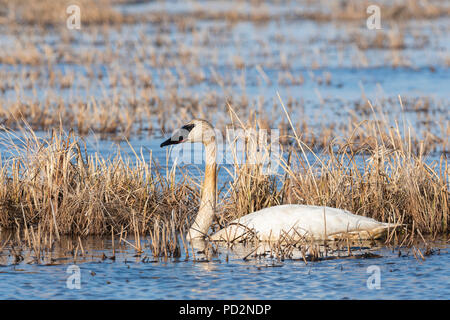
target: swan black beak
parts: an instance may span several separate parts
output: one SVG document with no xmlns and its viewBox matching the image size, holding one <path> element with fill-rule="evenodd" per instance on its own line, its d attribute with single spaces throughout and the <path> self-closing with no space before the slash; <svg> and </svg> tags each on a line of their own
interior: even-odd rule
<svg viewBox="0 0 450 320">
<path fill-rule="evenodd" d="M 160 146 L 161 148 L 169 145 L 178 144 L 182 142 L 183 142 L 183 138 L 181 135 L 178 140 L 172 137 L 168 139 L 162 143 L 161 144 Z"/>
</svg>

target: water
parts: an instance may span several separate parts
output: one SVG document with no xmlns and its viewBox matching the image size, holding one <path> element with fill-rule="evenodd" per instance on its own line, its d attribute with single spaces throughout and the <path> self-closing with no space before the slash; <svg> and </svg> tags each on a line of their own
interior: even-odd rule
<svg viewBox="0 0 450 320">
<path fill-rule="evenodd" d="M 450 260 L 449 246 L 443 241 L 431 243 L 435 250 L 434 254 L 425 257 L 424 261 L 420 258 L 416 259 L 410 249 L 402 248 L 400 258 L 397 250 L 385 247 L 370 250 L 372 254 L 382 255 L 378 258 L 354 259 L 345 258 L 305 263 L 301 259 L 280 261 L 268 258 L 242 260 L 251 249 L 238 246 L 232 250 L 219 246 L 219 254 L 205 262 L 193 262 L 192 255 L 188 262 L 184 259 L 154 260 L 147 248 L 139 258 L 131 247 L 120 248 L 116 243 L 116 260 L 102 259 L 103 252 L 108 257 L 112 255 L 111 240 L 98 240 L 84 244 L 85 256 L 77 258 L 76 264 L 67 254 L 65 260 L 54 255 L 53 265 L 28 264 L 32 259 L 28 258 L 16 265 L 12 265 L 5 248 L 0 256 L 0 299 L 204 299 L 447 299 L 450 295 L 450 271 L 448 267 Z M 75 282 L 71 281 L 73 273 L 69 271 L 75 265 L 79 267 L 80 280 L 80 289 L 72 288 Z M 379 288 L 369 278 L 379 271 L 380 278 Z M 369 252 L 369 249 L 353 250 L 354 255 Z M 197 253 L 196 260 L 205 259 L 204 255 Z M 374 287 L 368 288 L 368 280 Z"/>
</svg>

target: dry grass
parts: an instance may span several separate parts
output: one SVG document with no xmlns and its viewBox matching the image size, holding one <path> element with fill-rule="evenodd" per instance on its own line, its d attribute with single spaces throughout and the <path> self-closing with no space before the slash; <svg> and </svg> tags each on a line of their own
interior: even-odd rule
<svg viewBox="0 0 450 320">
<path fill-rule="evenodd" d="M 375 2 L 371 1 L 330 1 L 328 5 L 330 9 L 329 13 L 317 12 L 312 12 L 305 15 L 304 17 L 316 20 L 324 21 L 332 19 L 343 20 L 357 20 L 366 19 L 367 17 L 366 9 L 371 5 L 375 4 L 379 6 L 383 20 L 395 20 L 395 21 L 411 19 L 432 19 L 444 16 L 449 15 L 450 11 L 449 7 L 445 5 L 443 1 L 428 1 L 424 2 L 411 0 L 401 2 L 379 1 Z"/>
<path fill-rule="evenodd" d="M 195 117 L 207 118 L 210 113 L 223 114 L 225 100 L 214 95 L 202 97 L 184 97 L 168 89 L 166 99 L 153 95 L 140 99 L 130 96 L 125 104 L 114 97 L 102 99 L 92 98 L 85 102 L 64 102 L 58 98 L 42 102 L 21 97 L 13 102 L 3 104 L 0 97 L 0 123 L 10 130 L 17 130 L 23 121 L 27 122 L 33 130 L 44 131 L 63 125 L 64 128 L 71 128 L 82 136 L 97 132 L 102 139 L 124 140 L 134 136 L 143 134 L 152 135 L 173 130 L 183 123 Z M 315 118 L 322 113 L 328 113 L 324 104 L 312 114 L 304 114 L 302 102 L 297 101 L 289 104 L 288 109 L 302 120 L 295 123 L 295 128 L 304 143 L 314 150 L 323 150 L 332 145 L 337 149 L 350 149 L 354 151 L 375 148 L 377 143 L 373 138 L 373 129 L 376 122 L 368 103 L 360 100 L 349 106 L 352 110 L 348 116 L 342 117 L 337 123 L 329 123 L 323 116 L 318 122 Z M 426 97 L 406 100 L 403 111 L 397 112 L 396 117 L 407 115 L 409 119 L 414 121 L 415 125 L 410 134 L 412 153 L 417 154 L 441 153 L 446 154 L 450 149 L 448 137 L 450 126 L 450 122 L 441 111 L 442 107 Z M 292 129 L 286 121 L 270 116 L 270 110 L 253 111 L 251 105 L 243 103 L 239 96 L 234 99 L 228 99 L 245 119 L 244 122 L 251 123 L 269 131 L 273 128 L 280 130 L 280 142 L 286 146 L 295 142 L 292 138 Z M 393 139 L 398 139 L 386 128 L 397 123 L 384 123 L 386 129 L 378 135 L 387 147 L 393 147 Z M 382 117 L 391 118 L 394 108 L 401 110 L 393 101 L 382 100 L 385 109 L 392 109 Z M 224 115 L 219 117 L 215 127 L 225 135 L 226 129 L 229 124 Z M 177 119 L 170 119 L 166 114 L 177 114 Z"/>
<path fill-rule="evenodd" d="M 78 5 L 81 9 L 83 24 L 115 24 L 126 23 L 127 19 L 123 15 L 111 8 L 112 1 L 108 0 L 99 0 L 95 1 L 85 0 L 77 0 L 73 1 L 65 0 L 43 0 L 37 1 L 15 0 L 11 1 L 7 0 L 1 0 L 0 5 L 4 10 L 3 16 L 0 20 L 0 24 L 11 24 L 34 25 L 42 27 L 65 27 L 67 17 L 66 8 L 71 5 Z"/>
<path fill-rule="evenodd" d="M 265 1 L 252 1 L 249 5 L 249 10 L 243 10 L 239 3 L 246 4 L 242 1 L 236 1 L 238 4 L 227 9 L 215 9 L 211 8 L 205 9 L 200 6 L 194 6 L 194 9 L 183 13 L 168 13 L 164 11 L 154 11 L 143 14 L 124 15 L 112 8 L 114 4 L 133 3 L 133 1 L 102 0 L 98 1 L 80 0 L 73 1 L 63 0 L 46 0 L 29 2 L 25 0 L 1 0 L 0 24 L 10 24 L 15 23 L 35 25 L 46 27 L 59 27 L 64 25 L 67 15 L 65 11 L 68 5 L 75 4 L 82 8 L 83 22 L 89 25 L 97 24 L 116 25 L 124 23 L 134 23 L 144 21 L 158 23 L 176 23 L 180 29 L 185 30 L 192 28 L 192 20 L 222 20 L 231 23 L 246 21 L 261 23 L 282 19 L 308 19 L 316 21 L 324 21 L 335 20 L 342 21 L 367 19 L 366 8 L 374 3 L 370 1 L 332 1 L 321 3 L 322 7 L 313 6 L 307 10 L 288 10 L 278 13 L 271 12 L 270 7 L 265 5 Z M 450 15 L 450 8 L 442 1 L 425 1 L 410 0 L 403 3 L 392 3 L 388 1 L 382 1 L 375 3 L 380 6 L 382 14 L 384 20 L 432 19 Z M 309 1 L 305 1 L 307 7 Z"/>
<path fill-rule="evenodd" d="M 150 234 L 156 242 L 171 243 L 172 252 L 179 250 L 175 234 L 183 233 L 196 211 L 200 193 L 185 172 L 182 179 L 175 179 L 175 167 L 163 175 L 155 164 L 145 162 L 142 155 L 137 154 L 133 163 L 117 154 L 113 159 L 105 159 L 97 154 L 86 156 L 80 140 L 72 133 L 66 135 L 61 131 L 54 131 L 49 139 L 38 138 L 29 127 L 19 142 L 11 140 L 13 133 L 6 134 L 3 143 L 10 149 L 13 157 L 2 160 L 0 171 L 1 176 L 0 201 L 1 208 L 0 227 L 7 229 L 33 227 L 41 232 L 58 236 L 64 234 L 85 236 L 93 234 L 108 234 L 112 228 L 130 234 Z M 276 175 L 263 174 L 261 166 L 247 163 L 235 164 L 230 172 L 230 181 L 222 192 L 220 208 L 220 225 L 256 210 L 283 203 L 296 203 L 330 206 L 349 210 L 361 215 L 395 223 L 405 223 L 426 234 L 448 233 L 449 200 L 447 160 L 443 154 L 439 162 L 427 163 L 422 152 L 414 153 L 410 136 L 401 136 L 399 128 L 393 129 L 376 122 L 366 134 L 372 135 L 374 146 L 358 151 L 341 149 L 336 151 L 331 144 L 328 151 L 316 156 L 313 164 L 302 156 L 309 148 L 297 135 L 294 139 L 298 142 L 288 150 L 291 156 L 278 159 L 282 171 Z M 354 160 L 363 152 L 365 162 Z M 384 134 L 392 139 L 387 146 Z"/>
<path fill-rule="evenodd" d="M 305 61 L 305 68 L 317 69 L 329 67 L 326 54 L 302 50 L 288 53 L 275 50 L 278 44 L 282 47 L 294 39 L 278 34 L 273 41 L 263 37 L 255 44 L 263 57 L 259 58 L 232 51 L 228 60 L 221 61 L 218 47 L 230 45 L 237 49 L 244 44 L 233 37 L 233 25 L 220 23 L 207 28 L 201 25 L 201 21 L 225 19 L 230 14 L 232 21 L 278 20 L 268 9 L 257 10 L 258 0 L 250 6 L 249 13 L 241 12 L 242 8 L 237 6 L 228 13 L 211 8 L 194 10 L 186 14 L 150 12 L 143 21 L 138 14 L 121 14 L 113 9 L 113 4 L 127 1 L 81 1 L 83 27 L 81 31 L 68 30 L 65 25 L 67 1 L 36 1 L 29 3 L 23 0 L 3 1 L 3 9 L 0 13 L 0 26 L 5 37 L 5 45 L 0 48 L 0 63 L 2 70 L 0 81 L 0 123 L 13 130 L 25 119 L 34 130 L 48 130 L 62 123 L 65 128 L 74 128 L 81 136 L 92 131 L 117 139 L 127 138 L 145 131 L 151 133 L 169 131 L 182 122 L 195 117 L 207 118 L 209 114 L 224 114 L 226 102 L 232 103 L 242 116 L 250 119 L 256 114 L 270 128 L 280 127 L 288 133 L 290 127 L 276 122 L 270 112 L 273 102 L 268 99 L 246 95 L 249 80 L 257 83 L 250 85 L 264 91 L 264 85 L 274 83 L 280 87 L 317 86 L 320 105 L 315 108 L 328 109 L 328 100 L 321 97 L 320 88 L 324 86 L 335 86 L 339 76 L 326 71 L 321 75 L 297 71 L 291 64 L 291 59 Z M 352 67 L 376 67 L 380 64 L 370 60 L 362 50 L 384 49 L 389 57 L 382 65 L 415 67 L 404 55 L 404 49 L 424 47 L 436 30 L 415 35 L 400 21 L 383 24 L 383 30 L 348 30 L 345 23 L 339 25 L 342 35 L 335 39 L 327 39 L 330 51 L 339 53 L 341 45 L 355 46 L 359 58 L 345 57 Z M 342 120 L 343 126 L 326 123 L 314 128 L 308 126 L 310 114 L 296 114 L 304 120 L 296 125 L 297 131 L 303 133 L 302 140 L 314 149 L 325 148 L 336 136 L 349 135 L 368 109 L 365 97 L 359 101 L 344 101 L 338 109 L 354 109 L 357 115 Z M 384 20 L 395 15 L 391 12 L 409 12 L 405 18 L 420 18 L 422 13 L 431 20 L 434 11 L 444 16 L 447 11 L 441 2 L 426 2 L 412 1 L 408 6 L 386 3 L 382 10 Z M 340 18 L 354 20 L 366 16 L 365 7 L 369 2 L 348 1 L 343 4 L 333 1 L 328 4 L 332 10 L 322 8 L 327 20 Z M 445 152 L 449 149 L 444 134 L 428 136 L 424 147 Z M 433 114 L 440 106 L 432 101 L 424 113 Z M 295 42 L 291 45 L 306 48 L 313 38 Z M 440 123 L 442 134 L 449 130 L 448 119 L 444 118 Z M 303 103 L 293 97 L 292 110 L 304 108 Z M 246 79 L 245 70 L 258 70 L 256 78 Z M 416 128 L 417 136 L 430 130 L 420 123 Z M 132 38 L 119 28 L 135 27 Z M 166 115 L 176 111 L 179 118 L 172 122 Z M 353 141 L 352 145 L 367 143 L 367 139 L 360 135 L 361 141 Z M 217 127 L 223 131 L 228 123 L 217 121 Z M 198 86 L 212 88 L 199 94 Z M 418 40 L 411 43 L 405 39 L 416 36 Z M 276 73 L 270 78 L 266 73 L 269 69 Z M 172 40 L 172 34 L 183 35 Z M 182 38 L 194 39 L 188 44 Z M 252 17 L 261 11 L 261 17 Z M 447 63 L 446 55 L 440 58 Z M 420 120 L 422 113 L 414 116 Z"/>
<path fill-rule="evenodd" d="M 224 200 L 223 224 L 233 219 L 263 208 L 284 203 L 295 203 L 335 207 L 346 209 L 357 214 L 393 223 L 405 223 L 428 234 L 447 233 L 449 229 L 448 223 L 449 213 L 449 173 L 448 160 L 443 153 L 438 161 L 427 162 L 424 150 L 424 141 L 413 142 L 410 127 L 392 128 L 385 121 L 375 121 L 364 127 L 364 139 L 370 139 L 371 143 L 359 148 L 353 148 L 353 136 L 337 147 L 331 144 L 320 154 L 314 154 L 315 159 L 312 163 L 304 157 L 310 148 L 294 131 L 296 144 L 289 151 L 289 157 L 278 160 L 283 171 L 277 176 L 262 175 L 261 167 L 251 165 L 235 166 L 234 179 L 230 184 L 228 199 Z M 356 129 L 351 135 L 359 135 Z"/>
<path fill-rule="evenodd" d="M 160 220 L 172 220 L 179 226 L 185 223 L 185 217 L 179 214 L 173 215 L 172 209 L 182 207 L 192 204 L 198 193 L 186 183 L 175 183 L 174 175 L 162 176 L 152 163 L 146 163 L 141 156 L 137 156 L 133 165 L 118 154 L 114 159 L 105 159 L 97 154 L 86 157 L 82 150 L 82 142 L 71 133 L 67 135 L 55 130 L 49 139 L 38 139 L 31 130 L 16 144 L 9 140 L 2 141 L 15 155 L 8 159 L 2 159 L 0 201 L 2 211 L 0 222 L 2 228 L 14 228 L 18 226 L 34 226 L 43 232 L 58 235 L 67 234 L 84 236 L 94 234 L 108 234 L 111 228 L 144 234 L 150 231 L 157 216 Z M 195 211 L 195 206 L 184 211 L 185 215 Z"/>
</svg>

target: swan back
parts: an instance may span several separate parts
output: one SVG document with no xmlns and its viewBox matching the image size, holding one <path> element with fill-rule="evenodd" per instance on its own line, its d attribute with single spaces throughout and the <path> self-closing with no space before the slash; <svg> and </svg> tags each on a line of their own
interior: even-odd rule
<svg viewBox="0 0 450 320">
<path fill-rule="evenodd" d="M 376 234 L 390 226 L 388 224 L 379 222 L 371 218 L 356 215 L 345 210 L 327 207 L 304 205 L 281 205 L 263 209 L 249 214 L 238 219 L 233 220 L 228 227 L 221 230 L 212 236 L 212 240 L 231 240 L 244 237 L 246 235 L 254 234 L 261 240 L 277 240 L 285 233 L 294 238 L 304 237 L 318 239 L 327 239 L 342 234 L 349 234 L 357 232 L 365 238 L 370 237 L 371 233 Z"/>
</svg>

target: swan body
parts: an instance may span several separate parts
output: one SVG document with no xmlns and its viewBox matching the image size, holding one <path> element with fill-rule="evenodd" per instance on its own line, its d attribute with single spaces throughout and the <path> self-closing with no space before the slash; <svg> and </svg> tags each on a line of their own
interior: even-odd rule
<svg viewBox="0 0 450 320">
<path fill-rule="evenodd" d="M 335 239 L 339 237 L 356 237 L 364 239 L 380 237 L 391 225 L 386 223 L 382 223 L 370 218 L 356 215 L 344 210 L 327 207 L 304 205 L 287 204 L 266 208 L 249 214 L 233 221 L 229 223 L 229 226 L 217 232 L 210 237 L 215 241 L 239 241 L 256 236 L 259 240 L 266 241 L 276 241 L 283 237 L 290 239 L 296 239 L 305 238 L 318 240 L 323 239 Z"/>
<path fill-rule="evenodd" d="M 209 237 L 212 241 L 242 241 L 246 236 L 256 237 L 263 241 L 277 241 L 287 236 L 291 239 L 303 238 L 316 239 L 335 239 L 340 237 L 366 239 L 373 239 L 381 237 L 388 229 L 397 226 L 390 224 L 379 222 L 371 218 L 356 215 L 341 209 L 317 206 L 288 204 L 263 209 L 249 214 L 233 221 L 226 227 Z M 187 236 L 190 239 L 203 239 L 207 237 L 215 215 L 217 182 L 216 157 L 216 147 L 215 132 L 212 126 L 205 120 L 195 119 L 174 132 L 173 136 L 162 143 L 160 147 L 187 142 L 201 142 L 205 147 L 205 177 L 202 188 L 202 192 L 199 210 Z"/>
</svg>

